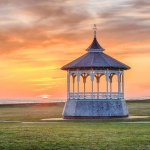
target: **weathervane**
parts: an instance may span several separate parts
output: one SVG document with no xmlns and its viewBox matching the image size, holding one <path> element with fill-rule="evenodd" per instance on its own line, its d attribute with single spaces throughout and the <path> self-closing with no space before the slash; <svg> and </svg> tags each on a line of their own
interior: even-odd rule
<svg viewBox="0 0 150 150">
<path fill-rule="evenodd" d="M 96 24 L 94 24 L 94 29 L 93 27 L 94 33 L 94 37 L 96 37 L 96 33 L 97 27 L 96 29 Z"/>
</svg>

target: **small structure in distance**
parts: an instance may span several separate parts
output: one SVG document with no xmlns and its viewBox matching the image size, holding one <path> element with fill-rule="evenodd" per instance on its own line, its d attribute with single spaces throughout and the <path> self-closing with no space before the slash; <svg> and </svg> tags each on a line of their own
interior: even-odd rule
<svg viewBox="0 0 150 150">
<path fill-rule="evenodd" d="M 67 101 L 64 108 L 63 114 L 63 118 L 68 119 L 96 119 L 101 118 L 122 117 L 128 117 L 129 113 L 124 98 L 124 70 L 126 70 L 130 69 L 130 67 L 107 55 L 103 52 L 104 50 L 100 45 L 97 40 L 96 33 L 96 25 L 94 25 L 94 38 L 92 43 L 87 49 L 87 53 L 73 61 L 62 67 L 61 69 L 67 71 Z M 99 88 L 100 80 L 101 76 L 105 76 L 106 80 L 106 92 L 101 92 Z M 112 92 L 112 81 L 114 75 L 117 75 L 118 83 L 118 92 Z M 86 92 L 86 80 L 88 76 L 90 77 L 91 87 L 91 92 Z M 81 78 L 83 79 L 84 88 L 83 92 L 80 92 L 80 88 Z M 93 90 L 93 86 L 94 80 L 96 80 L 97 86 L 97 90 L 95 93 Z M 72 92 L 70 92 L 70 78 L 72 78 L 72 88 Z M 75 79 L 76 81 L 76 93 L 75 90 Z"/>
</svg>

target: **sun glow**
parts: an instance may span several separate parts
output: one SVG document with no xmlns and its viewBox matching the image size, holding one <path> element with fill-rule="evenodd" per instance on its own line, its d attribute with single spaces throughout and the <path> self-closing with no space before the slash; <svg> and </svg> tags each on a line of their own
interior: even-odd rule
<svg viewBox="0 0 150 150">
<path fill-rule="evenodd" d="M 46 95 L 42 95 L 38 96 L 44 98 L 42 99 L 47 99 L 52 95 L 48 95 L 44 94 Z"/>
<path fill-rule="evenodd" d="M 47 96 L 43 96 L 43 99 L 47 99 L 49 97 Z"/>
</svg>

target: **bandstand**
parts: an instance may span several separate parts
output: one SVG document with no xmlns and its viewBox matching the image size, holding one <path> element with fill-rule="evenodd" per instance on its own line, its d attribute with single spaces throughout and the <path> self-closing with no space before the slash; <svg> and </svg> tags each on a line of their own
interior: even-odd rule
<svg viewBox="0 0 150 150">
<path fill-rule="evenodd" d="M 124 70 L 130 69 L 130 67 L 107 55 L 103 52 L 104 50 L 100 45 L 97 40 L 96 33 L 96 24 L 94 27 L 94 38 L 92 43 L 87 49 L 87 53 L 66 65 L 60 69 L 67 71 L 67 101 L 64 108 L 63 114 L 63 118 L 68 119 L 94 119 L 100 118 L 123 117 L 128 117 L 129 113 L 124 98 Z M 117 77 L 117 92 L 112 92 L 113 77 L 115 74 Z M 105 78 L 105 83 L 106 91 L 104 92 L 101 91 L 100 81 L 102 76 L 106 77 Z M 86 85 L 86 81 L 89 76 L 90 78 L 90 85 Z M 86 86 L 90 86 L 90 92 L 86 92 Z M 83 84 L 83 92 L 80 91 L 80 85 Z M 94 83 L 96 83 L 96 91 L 94 91 Z M 72 89 L 72 91 L 69 90 Z"/>
</svg>

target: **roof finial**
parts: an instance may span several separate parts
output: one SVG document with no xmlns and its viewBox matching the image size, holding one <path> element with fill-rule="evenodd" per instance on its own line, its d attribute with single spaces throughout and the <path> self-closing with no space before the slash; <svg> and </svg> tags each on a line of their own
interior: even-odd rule
<svg viewBox="0 0 150 150">
<path fill-rule="evenodd" d="M 96 29 L 96 24 L 94 24 L 94 29 L 93 27 L 94 33 L 94 38 L 96 38 L 96 31 L 97 27 Z"/>
</svg>

